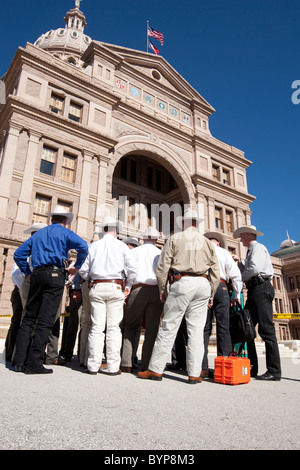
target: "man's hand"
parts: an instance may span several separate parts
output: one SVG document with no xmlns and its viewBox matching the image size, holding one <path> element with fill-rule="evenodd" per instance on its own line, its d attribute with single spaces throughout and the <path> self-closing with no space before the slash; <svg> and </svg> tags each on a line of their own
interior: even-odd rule
<svg viewBox="0 0 300 470">
<path fill-rule="evenodd" d="M 160 293 L 160 300 L 164 303 L 166 301 L 168 294 L 167 292 L 162 292 L 164 293 Z"/>
<path fill-rule="evenodd" d="M 213 303 L 213 298 L 210 298 L 208 304 L 207 308 L 210 309 L 212 307 Z"/>
<path fill-rule="evenodd" d="M 124 292 L 124 303 L 125 303 L 131 291 L 131 288 L 127 287 L 125 287 Z"/>
<path fill-rule="evenodd" d="M 240 305 L 239 301 L 238 299 L 234 299 L 232 300 L 230 305 L 232 306 L 230 307 L 235 307 Z"/>
<path fill-rule="evenodd" d="M 69 282 L 73 280 L 77 273 L 78 273 L 79 269 L 74 267 L 75 266 L 71 266 L 67 268 L 66 269 L 67 273 L 68 271 L 68 280 Z"/>
</svg>

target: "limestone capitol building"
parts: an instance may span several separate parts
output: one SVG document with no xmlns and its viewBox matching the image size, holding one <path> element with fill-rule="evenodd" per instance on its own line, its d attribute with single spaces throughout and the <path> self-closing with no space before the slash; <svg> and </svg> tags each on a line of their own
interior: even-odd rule
<svg viewBox="0 0 300 470">
<path fill-rule="evenodd" d="M 76 0 L 75 6 L 65 14 L 65 27 L 48 31 L 32 43 L 18 49 L 6 74 L 2 78 L 6 88 L 6 101 L 0 108 L 0 215 L 1 219 L 0 240 L 0 289 L 2 313 L 10 313 L 11 273 L 14 251 L 26 238 L 24 231 L 33 221 L 49 222 L 46 214 L 59 204 L 75 214 L 71 229 L 90 243 L 94 238 L 97 225 L 105 215 L 115 215 L 123 221 L 123 231 L 119 238 L 129 235 L 139 237 L 148 225 L 155 225 L 162 234 L 162 240 L 173 231 L 177 209 L 189 205 L 198 210 L 204 219 L 203 231 L 221 231 L 226 237 L 230 251 L 244 255 L 244 248 L 231 236 L 237 227 L 251 222 L 250 204 L 256 198 L 248 193 L 246 171 L 251 163 L 240 150 L 212 136 L 208 121 L 215 110 L 162 56 L 97 41 L 85 34 L 86 20 L 80 8 L 80 2 Z M 161 207 L 174 208 L 162 217 Z M 277 275 L 281 276 L 281 267 L 278 261 Z"/>
</svg>

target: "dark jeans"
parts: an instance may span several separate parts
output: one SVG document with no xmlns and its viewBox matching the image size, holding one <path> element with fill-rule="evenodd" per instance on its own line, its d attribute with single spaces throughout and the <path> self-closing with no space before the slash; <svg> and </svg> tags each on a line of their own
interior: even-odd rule
<svg viewBox="0 0 300 470">
<path fill-rule="evenodd" d="M 211 333 L 213 316 L 215 313 L 216 323 L 217 345 L 217 356 L 228 356 L 232 350 L 232 344 L 229 330 L 230 298 L 227 286 L 221 282 L 213 298 L 213 306 L 208 311 L 206 324 L 204 328 L 204 355 L 202 365 L 202 369 L 208 369 L 208 357 L 207 357 L 209 340 Z"/>
<path fill-rule="evenodd" d="M 281 376 L 281 368 L 279 350 L 273 322 L 273 316 L 272 303 L 274 296 L 274 288 L 269 280 L 265 280 L 263 284 L 257 285 L 248 289 L 248 295 L 245 307 L 249 309 L 253 322 L 254 326 L 258 324 L 258 332 L 265 343 L 266 351 L 266 362 L 267 370 L 272 374 L 276 376 Z M 258 360 L 254 340 L 247 343 L 248 349 L 248 354 L 252 367 L 251 374 L 257 374 L 258 370 Z"/>
<path fill-rule="evenodd" d="M 66 359 L 66 360 L 71 361 L 73 355 L 76 339 L 78 333 L 79 317 L 79 310 L 82 304 L 82 301 L 79 302 L 73 299 L 73 291 L 70 292 L 69 317 L 64 318 L 63 339 L 62 344 L 60 352 L 60 355 Z"/>
<path fill-rule="evenodd" d="M 21 366 L 26 365 L 29 370 L 37 370 L 41 368 L 43 363 L 45 350 L 50 333 L 57 317 L 57 312 L 62 298 L 65 282 L 65 274 L 60 270 L 55 270 L 49 267 L 47 268 L 36 268 L 30 276 L 30 287 L 26 307 L 26 311 L 20 327 L 16 342 L 16 349 L 14 358 L 16 366 Z M 34 334 L 31 340 L 31 335 L 34 328 Z"/>
<path fill-rule="evenodd" d="M 186 350 L 188 338 L 187 332 L 186 321 L 184 316 L 178 330 L 174 344 L 172 350 L 172 364 L 177 367 L 182 367 L 185 371 L 186 367 Z"/>
<path fill-rule="evenodd" d="M 14 349 L 17 335 L 19 330 L 23 309 L 21 298 L 19 293 L 19 289 L 15 286 L 14 290 L 12 291 L 11 298 L 11 303 L 13 311 L 13 315 L 11 319 L 11 324 L 6 338 L 5 345 L 6 361 L 11 361 L 12 359 Z"/>
</svg>

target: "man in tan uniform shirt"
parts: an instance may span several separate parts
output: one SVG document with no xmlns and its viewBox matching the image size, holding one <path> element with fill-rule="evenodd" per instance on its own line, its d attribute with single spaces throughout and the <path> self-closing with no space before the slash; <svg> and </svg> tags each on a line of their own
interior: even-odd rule
<svg viewBox="0 0 300 470">
<path fill-rule="evenodd" d="M 189 378 L 188 382 L 195 384 L 201 381 L 200 375 L 204 350 L 204 344 L 203 331 L 207 316 L 207 309 L 212 303 L 212 299 L 219 285 L 220 280 L 219 265 L 213 244 L 200 233 L 197 227 L 200 220 L 194 211 L 188 211 L 182 219 L 183 231 L 175 234 L 167 240 L 157 265 L 156 273 L 160 292 L 161 300 L 165 301 L 163 321 L 157 336 L 152 355 L 149 364 L 149 370 L 138 373 L 139 378 L 161 380 L 164 369 L 167 362 L 179 327 L 183 317 L 185 314 L 188 335 L 187 358 L 187 369 Z M 167 289 L 169 270 L 173 275 L 173 283 L 170 283 L 169 293 Z"/>
</svg>

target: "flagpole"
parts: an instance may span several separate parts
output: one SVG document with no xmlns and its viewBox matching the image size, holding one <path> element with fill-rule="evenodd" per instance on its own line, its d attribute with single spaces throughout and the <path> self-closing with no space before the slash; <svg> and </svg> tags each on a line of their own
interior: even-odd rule
<svg viewBox="0 0 300 470">
<path fill-rule="evenodd" d="M 146 48 L 146 52 L 148 52 L 149 45 L 149 41 L 148 43 L 149 40 L 148 31 L 149 27 L 148 29 L 149 22 L 147 19 L 147 41 Z"/>
</svg>

